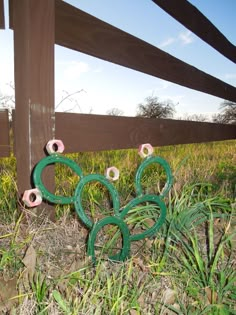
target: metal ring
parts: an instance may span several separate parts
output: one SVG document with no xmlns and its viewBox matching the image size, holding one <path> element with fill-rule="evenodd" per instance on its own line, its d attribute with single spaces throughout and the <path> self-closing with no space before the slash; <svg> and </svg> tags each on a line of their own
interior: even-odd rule
<svg viewBox="0 0 236 315">
<path fill-rule="evenodd" d="M 165 160 L 160 157 L 147 157 L 140 165 L 136 173 L 135 180 L 135 184 L 137 195 L 143 195 L 143 190 L 141 184 L 141 179 L 144 169 L 150 165 L 150 164 L 157 163 L 161 165 L 164 169 L 166 173 L 167 177 L 167 180 L 162 192 L 159 196 L 161 197 L 165 197 L 168 193 L 173 183 L 173 178 L 171 170 L 169 165 Z"/>
<path fill-rule="evenodd" d="M 154 195 L 143 195 L 145 196 L 141 196 L 137 197 L 129 202 L 124 208 L 121 213 L 120 216 L 121 219 L 125 219 L 124 218 L 132 208 L 134 208 L 140 204 L 146 202 L 150 202 L 155 204 L 159 206 L 160 208 L 160 214 L 158 219 L 152 227 L 142 233 L 137 234 L 133 235 L 130 235 L 130 241 L 136 241 L 141 240 L 147 237 L 151 237 L 152 236 L 158 231 L 165 221 L 166 217 L 166 208 L 165 204 L 158 196 Z"/>
<path fill-rule="evenodd" d="M 88 247 L 87 251 L 88 255 L 92 257 L 92 262 L 96 264 L 95 247 L 95 243 L 98 232 L 106 225 L 110 224 L 118 226 L 122 235 L 123 244 L 122 248 L 119 253 L 113 256 L 110 256 L 109 259 L 118 261 L 122 261 L 126 260 L 129 256 L 130 252 L 130 243 L 129 230 L 127 224 L 122 220 L 116 217 L 112 216 L 110 216 L 102 219 L 93 225 L 93 227 L 89 235 L 88 242 Z"/>
<path fill-rule="evenodd" d="M 57 204 L 69 204 L 74 202 L 75 197 L 73 196 L 69 197 L 61 196 L 57 196 L 48 191 L 47 189 L 44 185 L 42 181 L 42 173 L 43 169 L 47 166 L 55 163 L 59 163 L 64 164 L 71 168 L 80 178 L 80 179 L 83 177 L 82 172 L 82 170 L 79 165 L 77 165 L 74 161 L 60 155 L 54 154 L 53 155 L 43 158 L 36 166 L 33 172 L 33 180 L 36 187 L 37 188 L 41 191 L 43 198 L 50 202 Z"/>
<path fill-rule="evenodd" d="M 82 199 L 81 195 L 85 185 L 91 181 L 95 181 L 99 182 L 105 186 L 110 193 L 110 194 L 112 198 L 114 211 L 115 215 L 119 215 L 120 204 L 119 197 L 117 190 L 115 188 L 109 181 L 106 177 L 98 174 L 89 174 L 91 175 L 87 175 L 81 179 L 76 188 L 74 198 L 75 198 L 74 202 L 76 211 L 79 217 L 86 226 L 91 229 L 93 227 L 93 223 L 90 219 L 86 214 L 83 208 L 82 203 Z"/>
</svg>

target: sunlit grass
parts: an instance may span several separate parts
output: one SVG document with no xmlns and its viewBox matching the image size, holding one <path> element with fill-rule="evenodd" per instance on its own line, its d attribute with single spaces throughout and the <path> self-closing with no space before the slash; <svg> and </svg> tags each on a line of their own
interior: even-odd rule
<svg viewBox="0 0 236 315">
<path fill-rule="evenodd" d="M 2 304 L 0 299 L 0 314 L 8 314 L 10 308 L 14 314 L 127 314 L 133 315 L 144 314 L 236 314 L 235 241 L 236 212 L 235 207 L 236 179 L 235 140 L 215 143 L 184 145 L 155 148 L 155 153 L 168 161 L 174 174 L 174 186 L 165 200 L 167 208 L 167 215 L 165 223 L 154 238 L 133 242 L 131 246 L 131 257 L 123 263 L 116 263 L 107 259 L 120 243 L 120 232 L 112 226 L 107 227 L 96 246 L 99 250 L 97 265 L 93 266 L 86 256 L 85 242 L 88 236 L 85 228 L 79 221 L 72 206 L 56 206 L 57 222 L 51 223 L 44 217 L 40 217 L 30 214 L 27 222 L 22 219 L 22 212 L 17 209 L 16 164 L 14 158 L 0 159 L 0 284 L 0 298 L 4 287 L 12 278 L 16 280 L 18 295 L 14 292 L 7 303 Z M 104 174 L 106 168 L 115 165 L 120 171 L 120 179 L 113 184 L 119 192 L 122 207 L 136 196 L 134 181 L 135 172 L 141 160 L 135 149 L 114 151 L 71 154 L 67 156 L 80 165 L 85 175 L 93 173 Z M 98 183 L 94 182 L 85 187 L 82 195 L 84 210 L 95 221 L 107 215 L 112 215 L 112 205 L 108 191 Z M 143 232 L 152 225 L 159 210 L 141 203 L 136 209 L 132 209 L 124 219 L 133 234 Z M 56 165 L 56 194 L 70 196 L 74 194 L 79 178 L 62 165 Z M 159 194 L 165 180 L 165 175 L 162 169 L 153 165 L 143 173 L 142 184 L 145 192 Z M 26 252 L 30 245 L 35 249 L 37 258 L 33 279 L 27 278 L 28 267 L 23 263 Z"/>
</svg>

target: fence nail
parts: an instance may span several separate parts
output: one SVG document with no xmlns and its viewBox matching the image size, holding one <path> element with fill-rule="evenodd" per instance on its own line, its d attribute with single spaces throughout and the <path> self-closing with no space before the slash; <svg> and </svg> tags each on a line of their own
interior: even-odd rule
<svg viewBox="0 0 236 315">
<path fill-rule="evenodd" d="M 109 180 L 114 181 L 118 180 L 119 176 L 119 170 L 114 166 L 107 168 L 105 174 L 106 178 Z"/>
<path fill-rule="evenodd" d="M 42 202 L 42 195 L 40 191 L 36 188 L 33 189 L 27 190 L 26 190 L 23 195 L 22 200 L 28 208 L 29 207 L 35 207 L 41 204 Z"/>
<path fill-rule="evenodd" d="M 60 140 L 53 139 L 53 140 L 48 141 L 47 146 L 46 144 L 46 149 L 49 155 L 56 153 L 63 153 L 63 152 L 65 148 L 63 142 Z"/>
<path fill-rule="evenodd" d="M 146 158 L 148 156 L 152 155 L 154 151 L 154 150 L 151 144 L 147 143 L 148 144 L 143 144 L 139 146 L 138 153 L 141 157 L 142 158 Z"/>
</svg>

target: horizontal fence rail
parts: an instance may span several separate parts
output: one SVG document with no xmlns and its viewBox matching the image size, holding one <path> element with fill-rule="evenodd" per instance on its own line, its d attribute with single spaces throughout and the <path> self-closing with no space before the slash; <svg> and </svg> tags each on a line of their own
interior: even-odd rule
<svg viewBox="0 0 236 315">
<path fill-rule="evenodd" d="M 143 143 L 150 143 L 154 146 L 160 146 L 217 141 L 236 139 L 236 125 L 231 125 L 201 122 L 165 119 L 154 119 L 135 117 L 127 117 L 69 113 L 61 113 L 57 112 L 55 116 L 56 120 L 56 138 L 62 140 L 65 146 L 66 153 L 108 150 L 135 148 Z M 0 157 L 6 157 L 10 155 L 10 129 L 7 111 L 0 111 Z M 13 113 L 13 131 L 14 129 L 14 119 L 15 115 Z M 38 150 L 42 152 L 43 148 L 39 147 Z"/>
<path fill-rule="evenodd" d="M 67 152 L 92 151 L 120 149 L 134 148 L 143 143 L 150 143 L 154 146 L 160 146 L 215 141 L 231 139 L 236 139 L 236 125 L 229 125 L 201 122 L 164 119 L 155 119 L 132 117 L 124 117 L 86 114 L 56 113 L 56 138 L 61 139 L 65 145 Z"/>
<path fill-rule="evenodd" d="M 0 157 L 8 157 L 10 154 L 11 149 L 10 144 L 10 126 L 9 122 L 8 111 L 6 110 L 0 110 Z"/>
<path fill-rule="evenodd" d="M 207 43 L 227 58 L 236 63 L 236 48 L 214 25 L 194 6 L 190 2 L 186 0 L 180 0 L 176 1 L 170 0 L 151 0 L 155 3 L 160 7 L 183 25 L 190 30 Z M 217 2 L 215 5 L 217 6 Z"/>
</svg>

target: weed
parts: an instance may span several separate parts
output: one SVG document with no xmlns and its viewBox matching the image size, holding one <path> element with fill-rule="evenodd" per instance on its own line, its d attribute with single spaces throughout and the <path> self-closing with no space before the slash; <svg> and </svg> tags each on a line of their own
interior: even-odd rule
<svg viewBox="0 0 236 315">
<path fill-rule="evenodd" d="M 41 272 L 39 271 L 35 273 L 33 281 L 31 283 L 31 287 L 35 298 L 37 303 L 38 314 L 42 314 L 40 315 L 46 314 L 46 301 L 48 296 L 49 288 L 48 284 L 47 284 L 45 276 L 42 276 Z"/>
<path fill-rule="evenodd" d="M 16 163 L 14 158 L 0 159 L 0 276 L 6 278 L 16 277 L 19 291 L 19 305 L 11 310 L 13 314 L 68 314 L 72 315 L 93 314 L 163 314 L 171 311 L 175 314 L 197 315 L 206 314 L 218 315 L 235 314 L 236 285 L 235 262 L 235 208 L 231 207 L 235 200 L 235 167 L 233 163 L 233 157 L 235 153 L 235 141 L 213 143 L 172 146 L 155 149 L 156 154 L 168 160 L 175 175 L 174 187 L 165 199 L 167 210 L 166 221 L 155 237 L 142 242 L 132 242 L 131 250 L 133 257 L 123 263 L 115 263 L 109 260 L 97 260 L 97 266 L 92 266 L 90 261 L 85 259 L 86 255 L 85 241 L 87 236 L 86 229 L 80 224 L 72 206 L 57 206 L 57 223 L 47 222 L 40 219 L 24 222 L 17 208 Z M 135 195 L 134 175 L 140 160 L 135 150 L 119 150 L 115 151 L 83 153 L 68 155 L 83 168 L 84 174 L 95 173 L 104 174 L 106 168 L 114 164 L 120 171 L 120 178 L 114 185 L 119 192 L 121 207 L 125 206 Z M 106 190 L 97 183 L 93 182 L 84 187 L 82 199 L 85 211 L 95 221 L 111 213 L 113 205 Z M 124 219 L 132 234 L 142 233 L 153 225 L 160 209 L 151 204 L 140 204 L 135 209 L 131 209 Z M 97 237 L 96 248 L 102 257 L 116 253 L 121 246 L 120 231 L 113 226 L 107 226 Z M 55 165 L 56 194 L 70 196 L 74 194 L 79 178 L 62 165 Z M 158 194 L 166 180 L 163 170 L 154 165 L 143 172 L 142 185 L 144 190 Z M 37 260 L 36 271 L 32 280 L 28 285 L 23 281 L 24 267 L 22 262 L 29 243 L 36 249 Z M 167 289 L 175 292 L 172 302 L 163 302 L 163 294 Z M 7 314 L 1 307 L 1 289 L 0 292 L 0 313 Z"/>
<path fill-rule="evenodd" d="M 186 229 L 182 229 L 182 235 L 178 239 L 181 245 L 177 250 L 175 247 L 176 258 L 181 266 L 183 266 L 183 274 L 188 274 L 190 281 L 188 279 L 187 292 L 197 303 L 198 307 L 201 305 L 203 313 L 211 308 L 205 304 L 210 304 L 212 309 L 222 309 L 222 308 L 230 314 L 234 307 L 236 292 L 235 288 L 236 276 L 235 267 L 231 256 L 232 254 L 231 240 L 236 234 L 235 232 L 229 234 L 230 221 L 227 222 L 224 230 L 220 236 L 216 234 L 215 230 L 213 213 L 211 211 L 209 218 L 206 224 L 206 235 L 203 243 L 203 234 L 198 235 L 195 228 L 190 231 Z"/>
</svg>

